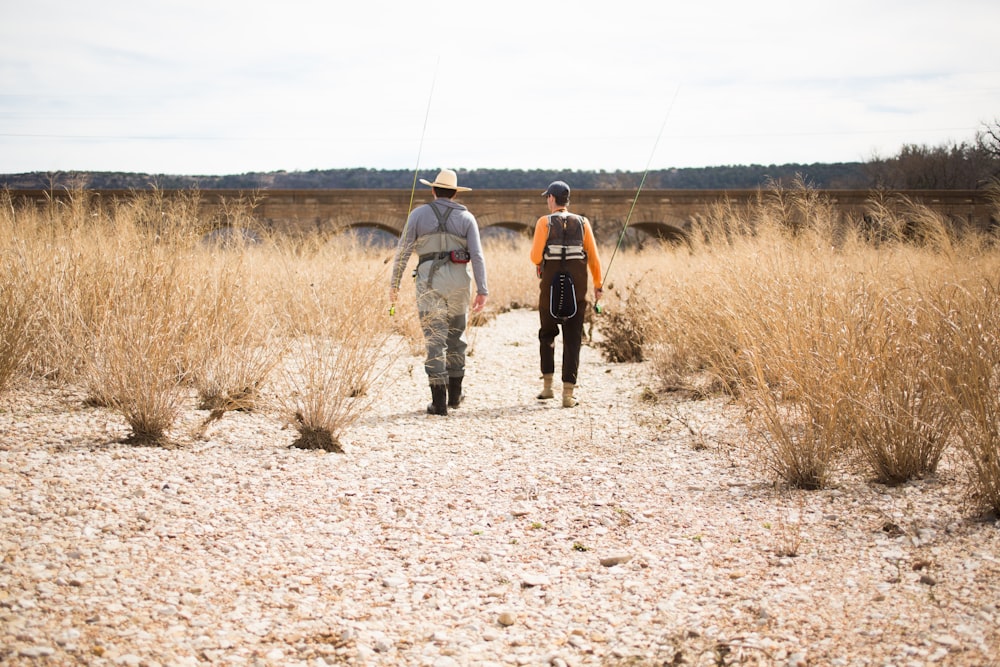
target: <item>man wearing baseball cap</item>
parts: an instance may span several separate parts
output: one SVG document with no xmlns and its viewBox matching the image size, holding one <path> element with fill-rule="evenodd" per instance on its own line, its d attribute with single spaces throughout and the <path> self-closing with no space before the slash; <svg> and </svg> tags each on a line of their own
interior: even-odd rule
<svg viewBox="0 0 1000 667">
<path fill-rule="evenodd" d="M 562 328 L 563 346 L 561 376 L 563 384 L 562 407 L 574 407 L 579 403 L 574 394 L 577 378 L 587 300 L 588 270 L 593 279 L 595 303 L 600 300 L 602 293 L 602 275 L 601 264 L 590 222 L 588 218 L 568 212 L 570 188 L 564 181 L 553 181 L 541 195 L 546 198 L 549 214 L 541 217 L 536 221 L 530 257 L 540 279 L 539 307 L 540 327 L 539 331 L 540 359 L 543 388 L 537 399 L 550 399 L 554 397 L 553 384 L 555 365 L 555 339 Z"/>
</svg>

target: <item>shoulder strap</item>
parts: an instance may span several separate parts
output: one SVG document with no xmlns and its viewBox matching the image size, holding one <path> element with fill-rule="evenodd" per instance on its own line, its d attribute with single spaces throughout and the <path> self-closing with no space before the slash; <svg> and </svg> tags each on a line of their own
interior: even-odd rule
<svg viewBox="0 0 1000 667">
<path fill-rule="evenodd" d="M 442 233 L 447 233 L 446 222 L 453 210 L 451 207 L 447 207 L 445 212 L 443 215 L 434 201 L 429 204 L 438 220 L 438 231 Z"/>
</svg>

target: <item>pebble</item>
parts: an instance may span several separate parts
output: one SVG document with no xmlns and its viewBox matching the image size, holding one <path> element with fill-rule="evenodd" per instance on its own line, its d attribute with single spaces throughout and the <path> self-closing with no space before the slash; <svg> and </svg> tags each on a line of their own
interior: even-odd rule
<svg viewBox="0 0 1000 667">
<path fill-rule="evenodd" d="M 602 566 L 607 567 L 611 567 L 629 562 L 632 558 L 632 554 L 624 554 L 620 553 L 602 557 L 601 557 L 599 561 Z"/>
<path fill-rule="evenodd" d="M 521 585 L 524 587 L 531 587 L 548 586 L 551 582 L 548 576 L 530 573 L 524 573 L 521 578 Z"/>
<path fill-rule="evenodd" d="M 497 619 L 499 624 L 503 626 L 513 626 L 516 622 L 516 615 L 512 612 L 508 611 L 504 611 L 499 614 Z"/>
</svg>

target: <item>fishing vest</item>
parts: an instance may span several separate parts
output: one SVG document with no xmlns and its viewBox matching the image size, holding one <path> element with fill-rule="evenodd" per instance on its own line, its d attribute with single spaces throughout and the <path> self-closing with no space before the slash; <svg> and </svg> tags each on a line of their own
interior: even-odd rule
<svg viewBox="0 0 1000 667">
<path fill-rule="evenodd" d="M 559 212 L 548 215 L 548 236 L 543 254 L 543 258 L 548 261 L 557 260 L 586 260 L 587 256 L 583 246 L 584 234 L 584 219 L 580 216 L 566 212 Z"/>
</svg>

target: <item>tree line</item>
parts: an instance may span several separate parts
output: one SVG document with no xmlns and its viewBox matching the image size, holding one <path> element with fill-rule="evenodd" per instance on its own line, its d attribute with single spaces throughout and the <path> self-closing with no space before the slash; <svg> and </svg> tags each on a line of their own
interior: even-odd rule
<svg viewBox="0 0 1000 667">
<path fill-rule="evenodd" d="M 114 172 L 40 172 L 0 175 L 0 185 L 15 189 L 82 188 L 91 189 L 182 189 L 195 188 L 203 190 L 220 189 L 411 189 L 414 176 L 413 170 L 342 168 L 325 170 L 256 172 L 216 176 L 206 175 L 197 176 Z M 789 180 L 801 175 L 816 187 L 830 189 L 852 189 L 866 186 L 863 165 L 859 163 L 731 166 L 654 170 L 647 174 L 643 187 L 650 189 L 751 189 L 769 183 Z M 487 169 L 459 169 L 459 182 L 475 189 L 543 189 L 549 182 L 559 179 L 567 181 L 576 189 L 635 189 L 643 178 L 641 173 L 622 171 Z M 431 178 L 439 167 L 421 169 L 421 176 Z"/>
<path fill-rule="evenodd" d="M 924 189 L 980 189 L 1000 179 L 1000 120 L 984 126 L 971 141 L 956 142 L 935 146 L 907 144 L 892 158 L 874 157 L 864 162 L 763 165 L 740 165 L 650 170 L 643 183 L 640 172 L 532 169 L 457 169 L 462 184 L 477 189 L 540 189 L 553 180 L 565 180 L 577 189 L 636 189 L 641 181 L 647 189 L 753 189 L 801 182 L 816 189 L 882 189 L 901 190 Z M 59 171 L 0 175 L 0 187 L 15 189 L 119 189 L 123 190 L 160 189 L 228 189 L 251 190 L 278 189 L 410 189 L 415 175 L 411 170 L 358 168 L 320 170 L 256 172 L 226 175 L 179 175 L 113 172 Z M 438 168 L 432 167 L 422 171 L 429 173 Z"/>
</svg>

